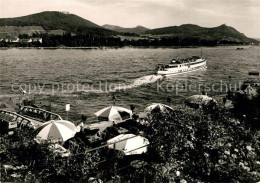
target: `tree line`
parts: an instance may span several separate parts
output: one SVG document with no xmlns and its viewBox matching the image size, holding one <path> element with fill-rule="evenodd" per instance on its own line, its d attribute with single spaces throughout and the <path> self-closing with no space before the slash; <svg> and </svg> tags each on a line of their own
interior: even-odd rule
<svg viewBox="0 0 260 183">
<path fill-rule="evenodd" d="M 236 42 L 238 41 L 225 40 L 205 39 L 198 37 L 180 37 L 176 36 L 170 37 L 164 37 L 160 38 L 156 37 L 145 38 L 135 39 L 127 39 L 121 40 L 119 36 L 113 35 L 100 31 L 91 31 L 80 34 L 75 35 L 68 33 L 61 35 L 39 34 L 34 34 L 30 36 L 25 34 L 19 36 L 20 39 L 27 39 L 31 37 L 38 37 L 42 38 L 42 43 L 38 42 L 30 42 L 22 41 L 14 43 L 3 40 L 0 43 L 0 47 L 64 47 L 62 46 L 69 47 L 79 47 L 102 46 L 113 46 L 117 47 L 130 46 L 205 46 L 228 45 L 243 44 L 243 42 Z M 123 32 L 122 35 L 127 36 L 137 36 L 135 35 L 129 35 Z"/>
</svg>

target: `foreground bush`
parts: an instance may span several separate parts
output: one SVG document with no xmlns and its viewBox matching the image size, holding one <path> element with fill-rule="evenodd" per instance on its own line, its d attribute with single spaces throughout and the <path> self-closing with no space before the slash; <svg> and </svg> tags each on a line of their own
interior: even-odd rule
<svg viewBox="0 0 260 183">
<path fill-rule="evenodd" d="M 235 114 L 237 118 L 244 120 L 245 120 L 247 126 L 253 129 L 255 129 L 260 130 L 260 88 L 258 88 L 257 93 L 256 95 L 249 95 L 245 93 L 238 93 L 240 92 L 235 93 L 234 100 L 233 99 L 234 107 L 234 114 Z"/>
<path fill-rule="evenodd" d="M 196 181 L 213 182 L 256 182 L 260 180 L 260 151 L 259 136 L 257 136 L 257 131 L 245 128 L 244 123 L 234 119 L 231 113 L 220 107 L 213 105 L 211 106 L 204 106 L 198 110 L 186 108 L 167 113 L 162 113 L 158 111 L 153 112 L 149 117 L 146 126 L 141 128 L 144 130 L 144 136 L 148 138 L 151 144 L 148 153 L 144 156 L 139 165 L 131 166 L 127 164 L 124 166 L 117 164 L 124 160 L 123 155 L 102 149 L 86 153 L 90 148 L 83 142 L 79 141 L 75 141 L 75 146 L 70 147 L 72 155 L 67 158 L 62 158 L 48 149 L 50 142 L 47 142 L 40 145 L 35 142 L 29 131 L 23 130 L 19 130 L 16 136 L 12 137 L 1 137 L 1 148 L 0 152 L 1 166 L 7 164 L 24 168 L 16 168 L 15 174 L 5 172 L 1 167 L 1 178 L 5 181 L 28 182 L 88 182 L 90 177 L 97 177 L 103 180 L 108 180 L 112 177 L 120 177 L 123 182 L 131 181 L 132 182 L 192 182 Z"/>
<path fill-rule="evenodd" d="M 182 179 L 189 181 L 224 182 L 232 182 L 236 181 L 243 182 L 257 182 L 260 178 L 260 155 L 259 138 L 256 133 L 246 128 L 238 121 L 233 119 L 231 114 L 224 109 L 219 108 L 215 106 L 213 110 L 197 110 L 185 109 L 181 111 L 176 111 L 169 113 L 163 114 L 159 112 L 153 113 L 150 117 L 147 127 L 146 134 L 152 143 L 151 148 L 156 154 L 153 161 L 143 171 L 150 172 L 150 176 L 154 177 L 154 182 L 162 182 L 179 181 Z"/>
<path fill-rule="evenodd" d="M 2 138 L 1 143 L 1 151 L 0 155 L 1 159 L 1 166 L 7 165 L 11 165 L 15 167 L 15 170 L 5 172 L 3 168 L 1 167 L 1 178 L 5 181 L 28 182 L 72 182 L 87 181 L 90 176 L 91 178 L 92 172 L 96 169 L 96 164 L 99 160 L 99 156 L 96 150 L 91 153 L 83 153 L 89 148 L 85 147 L 80 149 L 71 148 L 71 151 L 78 152 L 67 158 L 62 158 L 51 150 L 49 148 L 50 142 L 46 141 L 45 143 L 39 144 L 35 142 L 32 135 L 30 131 L 22 130 L 18 130 L 15 136 Z M 23 166 L 23 169 L 18 169 L 19 166 Z"/>
</svg>

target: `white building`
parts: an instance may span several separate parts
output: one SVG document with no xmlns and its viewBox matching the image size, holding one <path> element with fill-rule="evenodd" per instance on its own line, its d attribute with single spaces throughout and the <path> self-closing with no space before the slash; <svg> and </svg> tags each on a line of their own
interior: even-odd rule
<svg viewBox="0 0 260 183">
<path fill-rule="evenodd" d="M 38 40 L 41 44 L 42 42 L 42 38 L 31 38 L 26 42 L 38 42 Z"/>
</svg>

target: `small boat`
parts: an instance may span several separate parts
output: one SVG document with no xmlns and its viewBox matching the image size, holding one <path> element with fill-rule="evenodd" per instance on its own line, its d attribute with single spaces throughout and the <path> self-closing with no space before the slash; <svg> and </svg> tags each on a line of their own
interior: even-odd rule
<svg viewBox="0 0 260 183">
<path fill-rule="evenodd" d="M 201 58 L 197 56 L 192 56 L 192 57 L 181 59 L 174 59 L 168 64 L 158 64 L 157 69 L 157 74 L 160 75 L 166 75 L 164 76 L 171 75 L 175 75 L 190 72 L 206 68 L 206 59 Z"/>
</svg>

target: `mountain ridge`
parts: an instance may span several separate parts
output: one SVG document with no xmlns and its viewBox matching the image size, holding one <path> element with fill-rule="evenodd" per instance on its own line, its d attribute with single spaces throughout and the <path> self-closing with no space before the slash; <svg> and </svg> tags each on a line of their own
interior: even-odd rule
<svg viewBox="0 0 260 183">
<path fill-rule="evenodd" d="M 144 34 L 145 32 L 145 31 L 149 30 L 149 29 L 140 25 L 136 26 L 137 27 L 127 28 L 123 27 L 114 25 L 106 24 L 101 26 L 104 28 L 118 32 L 127 33 L 127 32 L 129 33 L 140 34 Z"/>
<path fill-rule="evenodd" d="M 20 17 L 10 18 L 0 18 L 0 29 L 5 31 L 0 32 L 0 36 L 9 35 L 9 37 L 16 36 L 22 33 L 32 36 L 32 33 L 56 35 L 62 36 L 68 33 L 73 36 L 79 36 L 77 41 L 81 39 L 88 40 L 91 45 L 93 41 L 97 44 L 103 40 L 108 45 L 116 43 L 120 45 L 125 44 L 134 44 L 130 42 L 119 43 L 120 40 L 132 40 L 139 41 L 138 45 L 147 45 L 151 44 L 156 45 L 199 45 L 237 44 L 244 44 L 259 43 L 259 41 L 249 38 L 232 27 L 224 24 L 220 25 L 220 26 L 208 28 L 193 24 L 185 24 L 178 26 L 171 26 L 153 29 L 149 29 L 140 25 L 132 28 L 126 28 L 118 26 L 106 24 L 102 26 L 76 15 L 67 12 L 49 11 L 42 12 Z M 127 36 L 122 38 L 120 35 Z M 57 39 L 64 39 L 62 38 L 54 38 Z M 15 31 L 17 33 L 10 33 Z M 34 29 L 38 26 L 37 30 Z M 55 33 L 59 31 L 59 34 Z M 88 38 L 84 38 L 85 35 Z"/>
<path fill-rule="evenodd" d="M 203 27 L 193 24 L 182 24 L 184 25 L 176 26 L 171 26 L 153 29 L 149 30 L 145 32 L 146 34 L 157 35 L 165 35 L 175 37 L 188 38 L 186 37 L 193 38 L 199 38 L 202 40 L 222 40 L 240 42 L 257 42 L 257 41 L 251 38 L 249 38 L 242 33 L 241 33 L 234 28 L 230 26 L 223 24 L 219 26 L 215 27 L 207 28 L 208 27 Z"/>
</svg>

